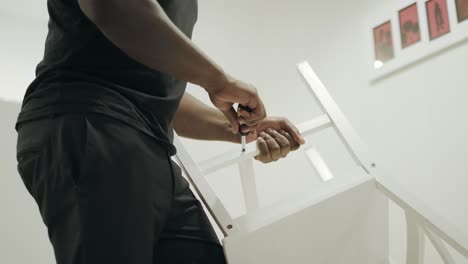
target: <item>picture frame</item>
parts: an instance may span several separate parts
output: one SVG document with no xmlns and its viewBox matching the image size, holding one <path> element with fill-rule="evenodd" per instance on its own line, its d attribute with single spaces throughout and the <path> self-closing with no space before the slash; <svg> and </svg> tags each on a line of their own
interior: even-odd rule
<svg viewBox="0 0 468 264">
<path fill-rule="evenodd" d="M 420 26 L 417 3 L 416 2 L 398 11 L 400 34 L 401 46 L 403 49 L 421 41 L 421 35 Z"/>
<path fill-rule="evenodd" d="M 427 0 L 426 3 L 426 11 L 429 33 L 429 39 L 432 40 L 436 39 L 450 32 L 450 21 L 447 4 L 447 0 Z"/>
<path fill-rule="evenodd" d="M 374 39 L 374 43 L 375 59 L 376 63 L 384 63 L 394 58 L 395 55 L 394 52 L 393 38 L 391 21 L 389 20 L 377 26 L 373 30 Z"/>
<path fill-rule="evenodd" d="M 436 0 L 402 0 L 388 3 L 387 11 L 378 12 L 369 15 L 370 26 L 368 32 L 369 46 L 367 56 L 368 61 L 369 83 L 377 83 L 386 79 L 396 73 L 402 72 L 409 68 L 414 67 L 434 55 L 448 51 L 468 41 L 468 20 L 464 12 L 466 7 L 463 6 L 464 2 L 468 2 L 468 0 L 445 0 L 442 2 L 436 1 L 441 5 L 440 3 L 446 4 L 446 8 L 440 8 L 439 15 L 444 18 L 445 30 L 437 30 L 434 11 Z M 401 27 L 405 22 L 401 23 L 401 12 L 416 3 L 420 30 L 420 40 L 410 45 L 402 40 Z M 376 48 L 379 43 L 375 37 L 377 28 L 391 21 L 391 29 L 393 33 L 392 40 L 394 44 L 393 49 L 393 58 L 386 61 L 384 56 L 377 56 Z M 433 13 L 427 13 L 428 7 Z M 432 27 L 432 34 L 430 34 L 430 27 Z M 376 60 L 380 58 L 385 61 Z M 432 19 L 432 24 L 428 21 Z M 443 10 L 446 10 L 445 16 Z"/>
<path fill-rule="evenodd" d="M 458 23 L 460 23 L 468 19 L 468 0 L 455 0 L 456 4 L 457 16 Z"/>
</svg>

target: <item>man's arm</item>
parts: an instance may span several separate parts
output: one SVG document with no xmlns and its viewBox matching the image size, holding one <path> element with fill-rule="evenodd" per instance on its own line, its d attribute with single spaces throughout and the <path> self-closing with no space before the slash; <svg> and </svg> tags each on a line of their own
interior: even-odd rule
<svg viewBox="0 0 468 264">
<path fill-rule="evenodd" d="M 205 105 L 194 97 L 186 93 L 181 100 L 179 107 L 174 119 L 174 128 L 180 136 L 194 139 L 226 141 L 236 143 L 240 143 L 240 135 L 232 133 L 231 125 L 225 116 L 218 110 Z M 287 118 L 279 118 L 271 117 L 263 120 L 257 128 L 251 131 L 247 138 L 247 142 L 257 141 L 257 146 L 260 151 L 259 155 L 254 158 L 265 163 L 271 162 L 287 156 L 289 152 L 298 149 L 300 145 L 305 143 L 304 139 L 295 126 Z"/>
<path fill-rule="evenodd" d="M 233 103 L 238 103 L 250 107 L 253 111 L 248 115 L 246 124 L 253 129 L 266 115 L 265 109 L 254 87 L 231 77 L 198 48 L 171 21 L 157 1 L 153 0 L 77 0 L 83 12 L 111 42 L 133 59 L 151 68 L 203 87 L 209 94 L 211 100 L 216 107 L 221 110 L 231 123 L 233 132 L 238 132 L 239 125 Z"/>
<path fill-rule="evenodd" d="M 100 30 L 107 38 L 128 55 L 139 62 L 153 69 L 169 74 L 178 78 L 201 86 L 205 88 L 210 88 L 224 85 L 228 78 L 221 68 L 192 43 L 190 39 L 174 25 L 157 1 L 153 0 L 79 0 L 79 5 L 84 13 Z"/>
<path fill-rule="evenodd" d="M 208 106 L 191 95 L 187 93 L 185 93 L 181 101 L 175 116 L 173 125 L 175 130 L 179 136 L 195 139 L 204 140 L 209 140 L 224 141 L 236 143 L 240 143 L 240 136 L 232 132 L 231 124 L 229 122 L 222 112 L 217 109 Z"/>
</svg>

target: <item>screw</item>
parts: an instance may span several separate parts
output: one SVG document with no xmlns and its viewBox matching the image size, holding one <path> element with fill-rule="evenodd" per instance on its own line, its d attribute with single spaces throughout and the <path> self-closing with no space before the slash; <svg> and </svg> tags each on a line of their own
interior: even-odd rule
<svg viewBox="0 0 468 264">
<path fill-rule="evenodd" d="M 375 168 L 376 166 L 375 162 L 374 164 L 373 162 L 371 165 L 372 168 Z"/>
<path fill-rule="evenodd" d="M 232 225 L 228 225 L 227 227 L 228 229 L 232 229 L 233 226 Z"/>
</svg>

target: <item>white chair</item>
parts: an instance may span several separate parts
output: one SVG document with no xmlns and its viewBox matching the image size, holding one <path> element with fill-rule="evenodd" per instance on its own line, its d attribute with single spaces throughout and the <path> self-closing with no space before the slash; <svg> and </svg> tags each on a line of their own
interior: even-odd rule
<svg viewBox="0 0 468 264">
<path fill-rule="evenodd" d="M 379 177 L 376 165 L 371 162 L 365 147 L 350 124 L 307 62 L 303 62 L 297 65 L 300 74 L 324 114 L 297 126 L 304 137 L 326 129 L 333 129 L 337 134 L 356 164 L 362 168 L 362 177 L 354 178 L 338 184 L 324 183 L 323 191 L 281 202 L 259 209 L 252 157 L 258 154 L 255 143 L 248 144 L 245 152 L 226 153 L 199 164 L 194 162 L 176 136 L 175 142 L 178 152 L 176 159 L 194 188 L 224 234 L 223 244 L 228 263 L 233 264 L 282 264 L 286 263 L 375 264 L 389 263 L 388 226 L 388 203 L 389 199 L 405 210 L 407 222 L 407 264 L 423 264 L 424 233 L 429 238 L 445 263 L 455 263 L 442 240 L 468 259 L 468 238 L 444 219 L 431 211 L 423 204 L 388 179 Z M 209 185 L 204 176 L 234 164 L 238 163 L 246 210 L 246 214 L 234 220 Z M 323 159 L 315 149 L 311 148 L 306 151 L 316 170 L 323 179 L 328 179 L 330 173 Z"/>
</svg>

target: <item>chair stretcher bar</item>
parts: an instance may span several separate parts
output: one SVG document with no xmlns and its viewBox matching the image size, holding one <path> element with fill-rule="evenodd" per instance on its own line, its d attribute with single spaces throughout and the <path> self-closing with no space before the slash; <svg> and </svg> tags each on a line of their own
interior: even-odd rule
<svg viewBox="0 0 468 264">
<path fill-rule="evenodd" d="M 246 159 L 250 159 L 259 154 L 256 146 L 256 142 L 252 142 L 247 144 L 245 152 L 234 151 L 230 151 L 199 163 L 199 166 L 203 174 L 206 175 L 212 173 L 221 169 L 237 163 L 242 162 Z M 330 127 L 333 125 L 329 117 L 325 114 L 324 114 L 314 119 L 297 125 L 298 129 L 303 136 L 307 136 L 315 133 Z"/>
</svg>

